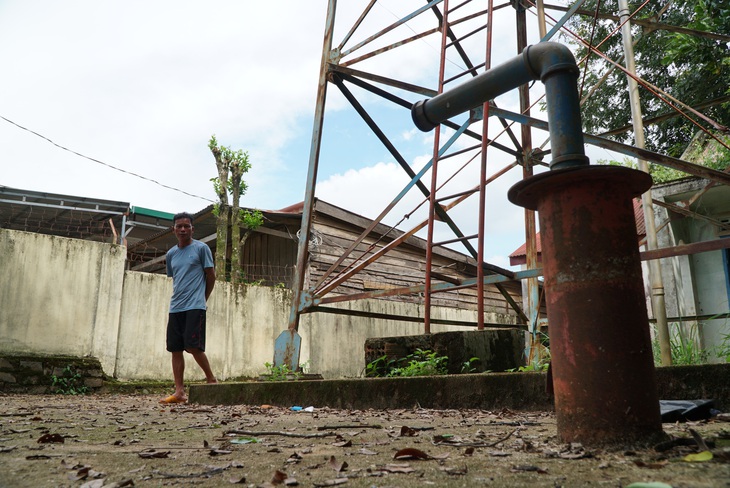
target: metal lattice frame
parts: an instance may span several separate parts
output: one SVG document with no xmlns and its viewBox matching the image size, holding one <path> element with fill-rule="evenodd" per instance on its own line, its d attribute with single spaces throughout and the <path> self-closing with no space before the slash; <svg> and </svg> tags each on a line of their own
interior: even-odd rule
<svg viewBox="0 0 730 488">
<path fill-rule="evenodd" d="M 487 185 L 509 171 L 522 171 L 522 178 L 528 178 L 549 153 L 546 140 L 536 147 L 532 143 L 532 129 L 547 131 L 547 122 L 531 115 L 530 110 L 540 99 L 540 95 L 531 95 L 532 86 L 524 85 L 519 89 L 520 112 L 505 110 L 492 103 L 472 109 L 467 121 L 452 120 L 442 124 L 454 134 L 443 142 L 440 127 L 434 131 L 433 159 L 416 173 L 369 113 L 366 100 L 373 95 L 409 111 L 415 102 L 435 95 L 491 67 L 493 48 L 491 29 L 494 12 L 504 9 L 514 10 L 517 53 L 527 45 L 527 15 L 537 15 L 542 42 L 552 39 L 573 15 L 594 15 L 580 10 L 580 0 L 571 7 L 551 6 L 519 0 L 494 5 L 492 0 L 480 1 L 464 0 L 452 6 L 448 0 L 432 0 L 387 27 L 362 34 L 362 41 L 355 43 L 351 39 L 361 31 L 377 0 L 371 0 L 358 18 L 336 42 L 334 38 L 337 0 L 329 0 L 320 76 L 298 252 L 298 258 L 289 328 L 296 331 L 301 314 L 322 311 L 327 303 L 423 291 L 425 299 L 424 332 L 430 333 L 430 295 L 439 291 L 469 287 L 477 287 L 479 329 L 484 326 L 483 287 L 485 283 L 495 283 L 534 335 L 538 325 L 538 278 L 542 272 L 537 265 L 535 212 L 525 210 L 527 271 L 513 272 L 484 262 L 483 251 L 485 236 L 485 193 Z M 312 221 L 327 91 L 330 84 L 338 89 L 408 176 L 411 181 L 313 287 L 303 289 Z M 424 227 L 428 234 L 427 266 L 423 285 L 392 290 L 361 293 L 354 296 L 331 296 L 331 291 Z M 360 65 L 384 55 L 392 56 L 398 49 L 423 39 L 439 39 L 437 86 L 429 88 L 373 70 L 361 69 Z M 364 254 L 354 251 L 409 190 L 419 191 L 429 203 L 429 218 L 405 232 L 403 236 Z M 730 175 L 672 157 L 609 140 L 605 135 L 630 128 L 617 128 L 603 135 L 584 134 L 586 143 L 708 179 L 713 184 L 730 184 Z M 432 282 L 430 270 L 432 247 L 457 242 L 479 263 L 477 277 L 457 284 Z M 467 153 L 480 165 L 480 184 L 446 196 L 439 195 L 439 161 Z M 479 195 L 478 232 L 466 236 L 447 213 L 472 195 Z M 498 283 L 514 279 L 528 281 L 524 311 Z M 455 235 L 453 239 L 436 243 L 433 239 L 435 220 L 443 221 Z M 654 22 L 651 27 L 719 37 L 730 42 L 730 36 L 695 32 L 689 29 Z M 500 136 L 489 139 L 488 133 L 490 118 L 502 126 Z M 463 67 L 461 72 L 447 75 L 447 65 L 453 57 Z M 502 165 L 490 178 L 485 177 L 488 163 Z M 508 156 L 495 163 L 487 157 L 496 150 Z M 458 139 L 472 141 L 462 150 L 452 149 Z M 432 176 L 430 186 L 421 180 L 430 168 Z M 542 22 L 546 17 L 553 24 L 550 32 Z M 667 104 L 684 116 L 677 103 Z M 661 98 L 663 92 L 655 87 L 649 89 Z M 367 95 L 359 99 L 352 87 Z M 609 59 L 616 69 L 626 70 Z M 593 55 L 603 56 L 596 48 Z M 478 35 L 483 41 L 473 42 Z"/>
</svg>

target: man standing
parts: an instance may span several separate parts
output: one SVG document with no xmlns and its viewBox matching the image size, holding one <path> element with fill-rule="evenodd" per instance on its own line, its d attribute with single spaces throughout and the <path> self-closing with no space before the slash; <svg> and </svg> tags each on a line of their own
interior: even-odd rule
<svg viewBox="0 0 730 488">
<path fill-rule="evenodd" d="M 217 383 L 205 352 L 206 326 L 206 303 L 214 287 L 215 281 L 214 264 L 212 254 L 208 246 L 192 238 L 193 233 L 192 216 L 186 212 L 175 214 L 173 220 L 173 229 L 179 243 L 166 253 L 167 275 L 173 278 L 173 291 L 170 304 L 167 332 L 167 349 L 172 355 L 172 367 L 175 386 L 175 393 L 161 400 L 160 403 L 183 403 L 187 401 L 183 382 L 185 363 L 184 352 L 191 354 L 205 374 L 207 383 Z"/>
</svg>

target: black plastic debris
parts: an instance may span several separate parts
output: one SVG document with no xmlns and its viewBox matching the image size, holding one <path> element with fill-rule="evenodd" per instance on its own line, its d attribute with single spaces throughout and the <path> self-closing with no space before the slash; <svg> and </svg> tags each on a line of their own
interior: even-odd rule
<svg viewBox="0 0 730 488">
<path fill-rule="evenodd" d="M 714 409 L 714 400 L 708 399 L 702 399 L 700 400 L 660 400 L 661 421 L 664 423 L 669 423 L 689 421 L 695 421 L 708 419 L 720 412 Z"/>
</svg>

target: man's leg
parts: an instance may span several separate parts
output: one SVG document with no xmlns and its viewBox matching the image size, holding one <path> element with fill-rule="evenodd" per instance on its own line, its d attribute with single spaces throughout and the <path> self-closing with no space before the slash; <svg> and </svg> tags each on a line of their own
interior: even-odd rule
<svg viewBox="0 0 730 488">
<path fill-rule="evenodd" d="M 186 324 L 186 313 L 170 313 L 167 326 L 167 349 L 171 354 L 172 369 L 175 386 L 175 392 L 171 395 L 161 400 L 160 403 L 175 403 L 184 402 L 188 399 L 185 394 L 183 380 L 185 367 L 183 334 Z"/>
<path fill-rule="evenodd" d="M 211 368 L 207 357 L 204 351 L 196 348 L 191 348 L 187 350 L 193 357 L 205 374 L 207 383 L 218 383 L 213 373 Z"/>
<path fill-rule="evenodd" d="M 171 352 L 172 356 L 172 365 L 175 388 L 174 396 L 181 400 L 186 400 L 183 377 L 184 378 L 185 361 L 183 351 Z"/>
</svg>

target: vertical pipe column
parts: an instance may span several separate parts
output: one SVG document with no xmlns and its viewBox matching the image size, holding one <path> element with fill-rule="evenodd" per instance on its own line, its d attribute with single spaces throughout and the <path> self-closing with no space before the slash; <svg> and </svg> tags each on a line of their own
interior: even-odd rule
<svg viewBox="0 0 730 488">
<path fill-rule="evenodd" d="M 621 167 L 603 166 L 587 166 L 553 171 L 541 174 L 511 187 L 508 197 L 514 203 L 538 211 L 542 236 L 542 248 L 558 435 L 563 442 L 579 442 L 591 445 L 631 445 L 655 442 L 663 437 L 655 375 L 632 200 L 651 186 L 651 178 L 645 173 Z"/>
<path fill-rule="evenodd" d="M 524 180 L 511 188 L 507 196 L 511 202 L 539 213 L 548 320 L 551 343 L 553 380 L 559 438 L 566 442 L 579 442 L 589 445 L 626 445 L 649 444 L 664 438 L 661 421 L 632 200 L 652 186 L 651 177 L 646 173 L 621 167 L 591 166 L 585 154 L 576 79 L 578 72 L 574 58 L 568 49 L 556 43 L 542 43 L 525 49 L 521 55 L 429 100 L 416 103 L 412 109 L 413 120 L 420 129 L 429 130 L 446 119 L 533 79 L 539 78 L 545 86 L 552 156 L 551 171 Z"/>
<path fill-rule="evenodd" d="M 528 364 L 533 364 L 537 366 L 542 358 L 542 343 L 538 335 L 539 295 L 539 285 L 537 277 L 532 277 L 523 281 L 523 305 L 525 313 L 528 318 L 527 329 L 528 339 L 527 339 L 525 355 Z M 526 269 L 534 269 L 538 267 L 536 238 L 536 216 L 533 210 L 525 209 L 524 214 Z M 521 128 L 522 158 L 522 164 L 523 180 L 533 176 L 531 126 L 522 123 Z M 516 12 L 517 22 L 518 52 L 523 52 L 527 47 L 527 34 L 526 9 L 518 8 Z M 528 83 L 518 86 L 520 101 L 520 113 L 526 116 L 530 116 L 530 91 Z"/>
</svg>

